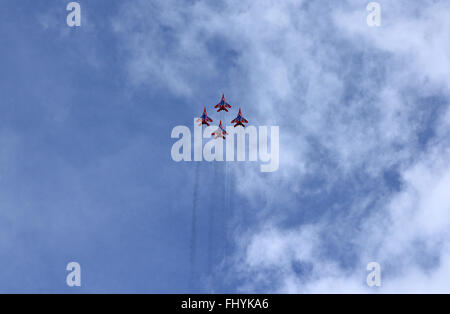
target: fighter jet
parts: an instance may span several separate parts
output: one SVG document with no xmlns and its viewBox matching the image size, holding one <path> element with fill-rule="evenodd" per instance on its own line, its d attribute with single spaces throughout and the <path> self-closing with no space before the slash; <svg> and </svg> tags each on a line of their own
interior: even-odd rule
<svg viewBox="0 0 450 314">
<path fill-rule="evenodd" d="M 206 124 L 208 126 L 210 125 L 209 122 L 213 122 L 213 120 L 212 119 L 208 117 L 206 110 L 206 106 L 202 115 L 199 119 L 198 119 L 195 121 L 200 123 L 199 126 L 203 126 L 201 125 Z"/>
<path fill-rule="evenodd" d="M 226 135 L 228 135 L 228 134 L 225 130 L 222 125 L 222 121 L 221 120 L 218 128 L 214 133 L 213 131 L 212 136 L 215 136 L 214 140 L 220 137 L 224 139 L 226 139 Z"/>
<path fill-rule="evenodd" d="M 230 106 L 226 101 L 224 94 L 223 93 L 222 98 L 219 104 L 218 104 L 213 108 L 220 108 L 216 111 L 219 112 L 223 110 L 227 112 L 228 112 L 228 109 L 226 108 L 231 108 L 231 104 Z"/>
<path fill-rule="evenodd" d="M 234 127 L 241 126 L 245 128 L 245 127 L 244 123 L 248 123 L 248 121 L 243 117 L 241 112 L 241 108 L 239 108 L 239 112 L 237 116 L 234 120 L 231 121 L 232 124 L 235 124 Z"/>
</svg>

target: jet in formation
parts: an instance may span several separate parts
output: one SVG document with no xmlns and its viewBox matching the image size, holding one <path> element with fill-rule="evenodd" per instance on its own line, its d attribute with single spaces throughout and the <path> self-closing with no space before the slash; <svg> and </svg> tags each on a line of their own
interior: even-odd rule
<svg viewBox="0 0 450 314">
<path fill-rule="evenodd" d="M 223 93 L 221 101 L 213 108 L 218 109 L 217 112 L 219 112 L 223 110 L 227 112 L 228 112 L 228 109 L 226 108 L 231 108 L 231 105 L 227 103 L 225 97 Z"/>
<path fill-rule="evenodd" d="M 234 127 L 241 126 L 245 128 L 245 123 L 249 123 L 248 122 L 242 115 L 241 108 L 239 108 L 239 111 L 237 117 L 233 120 L 230 122 L 233 124 L 235 124 Z"/>
<path fill-rule="evenodd" d="M 213 122 L 213 120 L 207 115 L 206 106 L 202 115 L 199 119 L 198 119 L 195 121 L 199 123 L 199 126 L 205 125 L 210 126 L 209 122 Z"/>
<path fill-rule="evenodd" d="M 228 135 L 228 134 L 225 130 L 222 125 L 222 121 L 221 120 L 218 128 L 214 133 L 213 131 L 212 136 L 215 136 L 214 140 L 215 139 L 219 138 L 226 139 L 226 135 Z"/>
</svg>

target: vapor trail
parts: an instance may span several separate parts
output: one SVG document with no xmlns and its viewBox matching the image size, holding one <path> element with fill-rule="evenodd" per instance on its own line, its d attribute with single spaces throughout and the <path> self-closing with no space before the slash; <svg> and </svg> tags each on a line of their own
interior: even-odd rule
<svg viewBox="0 0 450 314">
<path fill-rule="evenodd" d="M 224 193 L 225 195 L 223 215 L 224 217 L 223 221 L 224 227 L 223 225 L 224 233 L 224 256 L 225 254 L 224 260 L 226 263 L 227 259 L 228 250 L 227 237 L 228 215 L 229 192 L 229 187 L 228 176 L 229 178 L 228 169 L 228 164 L 229 163 L 225 162 L 225 176 L 224 180 L 225 182 L 225 186 Z"/>
<path fill-rule="evenodd" d="M 209 230 L 208 239 L 208 286 L 211 292 L 215 291 L 215 287 L 214 280 L 215 277 L 213 271 L 214 267 L 215 249 L 214 243 L 215 237 L 214 233 L 215 229 L 215 220 L 217 203 L 217 196 L 220 191 L 215 190 L 215 193 L 212 193 L 212 203 L 208 211 L 208 221 L 209 227 L 208 225 Z M 217 162 L 214 162 L 213 166 L 214 168 L 214 176 L 213 180 L 214 184 L 219 180 L 219 174 Z"/>
<path fill-rule="evenodd" d="M 229 196 L 228 189 L 229 189 L 228 184 L 228 163 L 225 158 L 224 165 L 224 192 L 223 190 L 224 195 L 222 207 L 223 209 L 222 214 L 223 218 L 222 222 L 223 224 L 222 228 L 223 232 L 223 243 L 224 261 L 226 261 L 227 255 L 227 227 L 228 223 L 227 222 L 228 200 Z M 227 122 L 229 121 L 225 121 L 225 128 L 226 128 Z M 225 120 L 225 116 L 222 118 Z"/>
<path fill-rule="evenodd" d="M 208 212 L 209 218 L 209 229 L 208 250 L 208 272 L 211 276 L 214 253 L 214 234 L 215 210 L 216 206 L 213 201 L 213 203 Z M 214 162 L 214 182 L 217 182 L 219 178 L 217 163 L 218 162 Z M 217 200 L 216 199 L 216 195 L 213 194 L 213 200 Z"/>
<path fill-rule="evenodd" d="M 197 233 L 196 229 L 197 221 L 197 212 L 198 200 L 199 178 L 199 162 L 196 162 L 195 178 L 194 183 L 193 199 L 192 214 L 191 234 L 190 253 L 190 271 L 189 288 L 191 292 L 194 287 L 195 274 L 196 254 L 196 243 Z"/>
</svg>

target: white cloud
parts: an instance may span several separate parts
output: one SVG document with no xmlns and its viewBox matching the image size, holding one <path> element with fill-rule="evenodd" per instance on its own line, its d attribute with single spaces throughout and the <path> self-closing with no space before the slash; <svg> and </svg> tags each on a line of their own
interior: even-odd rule
<svg viewBox="0 0 450 314">
<path fill-rule="evenodd" d="M 444 2 L 382 2 L 383 13 L 382 28 L 367 27 L 365 6 L 359 0 L 342 3 L 314 4 L 301 1 L 228 1 L 217 6 L 203 2 L 180 6 L 173 0 L 157 4 L 139 1 L 129 5 L 116 29 L 130 55 L 128 71 L 134 84 L 156 84 L 193 100 L 204 91 L 205 86 L 228 89 L 249 107 L 254 119 L 266 124 L 282 123 L 281 135 L 280 170 L 269 180 L 263 180 L 257 170 L 245 169 L 249 182 L 239 188 L 251 200 L 259 200 L 262 194 L 268 202 L 257 228 L 248 232 L 244 238 L 239 233 L 240 248 L 236 254 L 237 266 L 244 281 L 242 289 L 246 291 L 256 290 L 259 285 L 268 285 L 272 291 L 293 292 L 370 292 L 365 285 L 365 264 L 376 260 L 391 271 L 384 279 L 386 292 L 450 291 L 449 286 L 441 276 L 448 274 L 450 266 L 445 244 L 450 224 L 449 199 L 446 190 L 450 182 L 450 165 L 448 157 L 449 111 L 431 127 L 436 130 L 429 146 L 423 148 L 417 139 L 425 127 L 423 113 L 436 108 L 423 101 L 431 96 L 449 97 L 450 55 L 447 38 L 450 31 L 450 10 Z M 365 195 L 355 195 L 350 205 L 335 204 L 315 225 L 284 229 L 280 221 L 289 217 L 293 210 L 316 210 L 302 207 L 294 197 L 300 195 L 320 198 L 343 183 L 357 187 L 372 182 L 379 184 Z M 323 254 L 331 228 L 338 242 L 340 236 L 351 244 L 356 256 L 354 264 L 346 267 L 339 264 L 339 253 L 333 257 Z M 218 51 L 211 49 L 211 44 L 236 51 L 231 67 L 218 74 Z M 397 193 L 384 186 L 383 174 L 393 168 L 399 170 L 404 185 Z M 307 279 L 292 267 L 297 262 L 314 265 Z M 425 255 L 437 258 L 435 265 L 421 265 L 419 244 L 426 250 Z M 324 182 L 316 189 L 310 188 L 305 182 L 311 176 Z M 331 211 L 342 211 L 341 215 L 332 215 Z M 347 250 L 344 243 L 338 250 Z M 283 192 L 283 198 L 275 198 Z"/>
</svg>

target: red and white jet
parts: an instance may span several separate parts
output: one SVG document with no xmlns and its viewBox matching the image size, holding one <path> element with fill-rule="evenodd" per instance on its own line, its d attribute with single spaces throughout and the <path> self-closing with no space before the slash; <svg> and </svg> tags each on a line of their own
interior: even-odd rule
<svg viewBox="0 0 450 314">
<path fill-rule="evenodd" d="M 202 116 L 198 119 L 195 121 L 200 123 L 199 126 L 203 126 L 201 125 L 206 124 L 208 126 L 210 125 L 209 122 L 213 122 L 213 120 L 208 116 L 206 111 L 206 107 L 205 106 Z"/>
<path fill-rule="evenodd" d="M 248 121 L 243 117 L 241 112 L 241 108 L 239 108 L 239 112 L 237 116 L 234 120 L 231 121 L 232 124 L 235 124 L 234 127 L 241 126 L 245 128 L 245 127 L 244 123 L 248 123 Z"/>
<path fill-rule="evenodd" d="M 213 108 L 220 108 L 216 111 L 219 112 L 223 110 L 227 112 L 228 112 L 228 109 L 226 108 L 231 108 L 231 104 L 230 106 L 226 101 L 224 94 L 223 93 L 222 98 L 219 104 L 218 104 Z"/>
<path fill-rule="evenodd" d="M 221 120 L 218 128 L 214 133 L 213 131 L 212 136 L 216 136 L 215 137 L 214 139 L 221 138 L 226 139 L 226 135 L 228 135 L 228 134 L 225 130 L 222 125 L 222 121 Z"/>
</svg>

